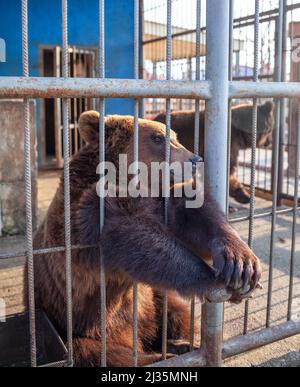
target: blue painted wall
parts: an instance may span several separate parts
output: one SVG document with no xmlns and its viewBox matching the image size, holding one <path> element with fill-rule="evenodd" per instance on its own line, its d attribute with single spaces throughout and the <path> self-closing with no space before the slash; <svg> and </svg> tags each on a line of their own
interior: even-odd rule
<svg viewBox="0 0 300 387">
<path fill-rule="evenodd" d="M 134 49 L 133 42 L 134 33 L 133 14 L 134 0 L 106 0 L 105 18 L 106 42 L 106 78 L 133 78 L 133 53 Z M 39 45 L 61 45 L 62 38 L 61 31 L 61 0 L 28 0 L 29 13 L 30 76 L 39 76 Z M 21 23 L 21 0 L 0 0 L 0 37 L 6 41 L 6 63 L 0 63 L 0 76 L 22 76 L 22 64 Z M 69 10 L 69 43 L 73 45 L 98 46 L 98 0 L 69 0 L 68 4 Z M 106 114 L 133 114 L 133 100 L 119 100 L 107 100 Z"/>
</svg>

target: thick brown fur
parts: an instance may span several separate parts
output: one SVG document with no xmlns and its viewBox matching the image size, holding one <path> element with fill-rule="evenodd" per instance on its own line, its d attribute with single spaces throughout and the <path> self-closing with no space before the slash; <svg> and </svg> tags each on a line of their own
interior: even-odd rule
<svg viewBox="0 0 300 387">
<path fill-rule="evenodd" d="M 133 321 L 133 297 L 132 290 L 134 282 L 139 282 L 138 315 L 138 351 L 139 365 L 146 365 L 161 359 L 162 301 L 161 291 L 169 289 L 168 340 L 183 340 L 185 344 L 189 337 L 190 320 L 188 303 L 179 297 L 178 293 L 185 297 L 196 296 L 212 301 L 220 301 L 219 297 L 239 301 L 255 289 L 259 280 L 261 271 L 258 259 L 229 225 L 225 217 L 207 193 L 205 203 L 201 209 L 185 210 L 184 199 L 171 199 L 169 209 L 170 225 L 166 227 L 163 220 L 163 202 L 162 198 L 154 199 L 107 198 L 105 203 L 106 221 L 102 234 L 99 225 L 99 198 L 96 192 L 96 184 L 99 178 L 96 172 L 99 158 L 99 113 L 89 112 L 82 115 L 80 122 L 80 133 L 86 144 L 70 163 L 71 203 L 71 232 L 73 245 L 96 245 L 92 248 L 73 250 L 72 255 L 73 329 L 75 365 L 80 366 L 99 366 L 101 342 L 100 322 L 100 245 L 103 255 L 106 273 L 107 361 L 108 366 L 128 366 L 132 365 Z M 66 338 L 66 297 L 65 254 L 61 252 L 35 256 L 36 295 L 37 305 L 44 309 L 61 334 Z M 35 235 L 34 248 L 60 247 L 65 245 L 64 220 L 64 180 L 62 176 L 60 185 L 44 221 Z M 130 163 L 133 159 L 133 117 L 114 116 L 106 118 L 106 160 L 118 164 L 118 153 L 127 153 Z M 141 120 L 139 124 L 140 134 L 139 142 L 140 160 L 148 164 L 152 161 L 163 161 L 166 133 L 164 124 Z M 171 161 L 188 161 L 193 155 L 177 141 L 176 134 L 171 132 Z M 210 268 L 200 257 L 212 258 L 215 269 Z M 178 345 L 178 353 L 182 352 L 182 346 Z"/>
<path fill-rule="evenodd" d="M 240 151 L 248 149 L 252 147 L 252 136 L 251 132 L 252 122 L 252 113 L 251 104 L 244 104 L 234 107 L 232 110 L 231 142 L 230 167 L 230 196 L 234 198 L 240 203 L 245 204 L 250 203 L 250 197 L 249 193 L 241 183 L 236 179 L 236 172 L 238 164 L 238 156 Z M 172 128 L 178 135 L 179 140 L 189 151 L 194 151 L 194 139 L 195 117 L 195 112 L 190 110 L 184 111 L 173 111 L 171 117 L 171 124 Z M 257 147 L 265 147 L 269 145 L 272 138 L 274 123 L 274 106 L 272 102 L 268 102 L 258 107 L 258 126 Z M 204 156 L 204 141 L 205 111 L 200 112 L 200 140 L 199 147 L 201 156 Z M 165 123 L 166 118 L 165 113 L 156 116 L 155 121 Z"/>
</svg>

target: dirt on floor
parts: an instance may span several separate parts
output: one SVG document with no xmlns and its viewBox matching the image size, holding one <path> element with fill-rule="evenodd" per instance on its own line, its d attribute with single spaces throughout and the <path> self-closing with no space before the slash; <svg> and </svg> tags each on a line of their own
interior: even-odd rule
<svg viewBox="0 0 300 387">
<path fill-rule="evenodd" d="M 290 280 L 290 271 L 293 217 L 291 213 L 283 215 L 278 215 L 274 244 L 272 297 L 271 308 L 271 324 L 275 325 L 285 322 L 287 318 L 288 299 Z M 250 304 L 248 327 L 249 333 L 266 328 L 266 317 L 267 299 L 269 284 L 268 280 L 270 265 L 271 225 L 271 217 L 266 217 L 256 220 L 254 226 L 254 232 L 253 249 L 263 262 L 264 273 L 262 282 L 264 287 L 263 291 L 258 291 Z M 236 357 L 225 362 L 225 366 L 230 367 L 300 367 L 300 335 L 299 335 L 250 353 Z M 44 218 L 50 203 L 58 187 L 60 174 L 56 171 L 49 171 L 40 173 L 38 184 L 39 222 Z M 244 306 L 226 305 L 225 312 L 225 323 L 224 340 L 243 334 L 244 322 Z M 295 263 L 293 315 L 293 319 L 300 320 L 300 241 L 297 237 L 295 248 Z M 24 238 L 16 237 L 0 239 L 0 253 L 24 251 Z M 249 226 L 247 221 L 233 225 L 246 242 L 248 238 Z M 260 199 L 256 199 L 256 212 L 270 211 L 271 203 Z M 231 217 L 248 216 L 249 208 L 232 203 L 237 211 Z M 298 224 L 295 229 L 299 236 L 300 227 Z M 0 261 L 0 270 L 4 263 Z M 11 265 L 15 262 L 11 260 Z"/>
</svg>

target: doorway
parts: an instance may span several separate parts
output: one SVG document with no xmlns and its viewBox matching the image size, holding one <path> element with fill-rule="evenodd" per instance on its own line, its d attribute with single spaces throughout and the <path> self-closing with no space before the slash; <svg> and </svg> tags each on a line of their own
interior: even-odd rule
<svg viewBox="0 0 300 387">
<path fill-rule="evenodd" d="M 41 165 L 42 169 L 63 168 L 63 132 L 62 109 L 62 99 L 46 99 L 41 101 Z M 97 49 L 93 47 L 79 47 L 73 46 L 69 48 L 69 76 L 73 78 L 94 78 L 96 75 L 96 67 Z M 88 98 L 77 98 L 75 99 L 70 99 L 69 107 L 70 154 L 71 158 L 79 150 L 82 145 L 78 130 L 78 121 L 82 112 L 96 108 L 94 99 Z M 62 77 L 62 51 L 60 46 L 48 46 L 40 48 L 41 64 L 41 76 L 46 77 Z"/>
</svg>

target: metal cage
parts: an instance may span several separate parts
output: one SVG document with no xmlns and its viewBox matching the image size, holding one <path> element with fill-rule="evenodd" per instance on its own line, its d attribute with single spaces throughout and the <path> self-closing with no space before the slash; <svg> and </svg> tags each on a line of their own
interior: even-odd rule
<svg viewBox="0 0 300 387">
<path fill-rule="evenodd" d="M 67 360 L 51 366 L 73 366 L 72 319 L 72 250 L 83 246 L 72 246 L 71 241 L 69 161 L 70 157 L 69 98 L 96 98 L 99 102 L 100 161 L 105 160 L 104 137 L 105 98 L 133 98 L 135 102 L 134 116 L 135 120 L 134 150 L 135 160 L 139 159 L 138 140 L 138 119 L 141 112 L 140 100 L 145 98 L 166 99 L 168 139 L 170 135 L 171 98 L 195 100 L 196 114 L 196 129 L 195 138 L 199 137 L 198 127 L 201 101 L 206 101 L 206 179 L 210 186 L 213 196 L 223 210 L 227 212 L 228 174 L 228 150 L 229 136 L 228 129 L 229 111 L 232 99 L 252 98 L 256 108 L 259 98 L 275 98 L 277 102 L 276 112 L 277 122 L 274 139 L 274 177 L 272 182 L 273 202 L 272 211 L 258 216 L 255 212 L 256 130 L 257 111 L 255 107 L 253 117 L 253 143 L 251 155 L 251 202 L 249 216 L 236 221 L 249 221 L 249 246 L 253 245 L 254 223 L 259 216 L 272 217 L 270 264 L 266 329 L 248 335 L 248 313 L 251 301 L 246 302 L 244 322 L 244 335 L 223 343 L 223 305 L 203 305 L 201 344 L 200 349 L 174 359 L 164 361 L 155 366 L 221 366 L 224 359 L 300 333 L 300 321 L 292 321 L 291 307 L 293 298 L 296 234 L 296 225 L 299 208 L 298 201 L 299 165 L 295 165 L 294 207 L 285 211 L 293 214 L 293 238 L 290 265 L 289 303 L 287 322 L 277 326 L 271 326 L 270 318 L 272 295 L 274 240 L 277 216 L 280 211 L 278 205 L 280 122 L 281 100 L 300 97 L 300 84 L 291 82 L 259 82 L 258 59 L 260 24 L 260 0 L 255 0 L 254 31 L 254 72 L 252 80 L 234 80 L 229 64 L 232 60 L 233 50 L 233 14 L 234 0 L 207 0 L 206 19 L 206 45 L 208 49 L 206 55 L 206 79 L 201 81 L 201 44 L 203 36 L 201 22 L 201 0 L 195 0 L 197 8 L 195 80 L 172 80 L 172 0 L 167 0 L 166 41 L 166 80 L 141 80 L 140 16 L 143 1 L 134 0 L 134 65 L 135 79 L 120 80 L 105 78 L 104 19 L 104 0 L 99 0 L 99 78 L 75 79 L 69 78 L 68 53 L 68 0 L 62 0 L 62 76 L 55 78 L 30 78 L 28 58 L 28 25 L 27 0 L 22 0 L 23 77 L 0 77 L 0 98 L 24 98 L 24 147 L 26 198 L 26 254 L 28 266 L 31 366 L 37 367 L 35 302 L 34 297 L 34 254 L 48 254 L 51 251 L 65 251 L 66 262 L 67 319 L 68 355 Z M 29 105 L 29 98 L 62 98 L 64 171 L 65 225 L 65 246 L 39 251 L 33 251 L 33 237 L 31 191 L 31 167 Z M 101 277 L 101 329 L 102 339 L 100 348 L 102 365 L 106 366 L 106 355 L 105 274 L 102 262 Z M 134 314 L 132 364 L 136 367 L 138 360 L 137 343 L 138 321 L 138 283 L 134 288 Z M 283 20 L 287 5 L 285 0 L 279 0 L 277 41 L 282 43 Z M 166 360 L 167 340 L 167 295 L 165 293 L 162 355 Z M 104 212 L 104 200 L 100 199 L 100 222 L 102 230 L 105 223 Z M 277 72 L 281 74 L 282 56 L 277 55 Z M 298 161 L 300 148 L 298 124 L 297 155 Z M 166 162 L 170 156 L 170 143 L 167 143 Z M 192 317 L 196 305 L 192 300 Z M 279 52 L 283 49 L 279 42 Z"/>
</svg>

